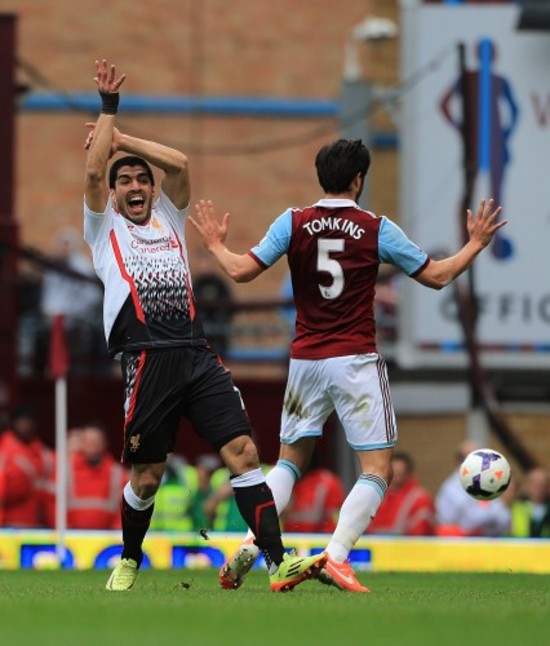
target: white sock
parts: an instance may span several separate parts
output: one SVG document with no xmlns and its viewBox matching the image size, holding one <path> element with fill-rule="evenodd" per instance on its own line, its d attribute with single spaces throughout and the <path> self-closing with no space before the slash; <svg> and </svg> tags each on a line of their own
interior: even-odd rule
<svg viewBox="0 0 550 646">
<path fill-rule="evenodd" d="M 277 465 L 266 475 L 266 481 L 272 491 L 278 515 L 285 509 L 289 502 L 295 482 L 301 477 L 301 472 L 292 462 L 285 460 L 278 460 Z M 254 537 L 252 532 L 249 530 L 244 540 Z"/>
<path fill-rule="evenodd" d="M 129 481 L 125 486 L 123 490 L 123 494 L 124 498 L 130 507 L 138 511 L 142 511 L 149 508 L 153 504 L 155 499 L 154 495 L 147 499 L 143 500 L 136 495 Z"/>
<path fill-rule="evenodd" d="M 387 486 L 384 480 L 375 474 L 362 473 L 345 500 L 341 508 L 337 525 L 327 547 L 326 551 L 335 562 L 343 562 L 348 558 L 349 552 L 366 529 L 374 516 L 384 496 Z"/>
<path fill-rule="evenodd" d="M 229 479 L 233 488 L 244 488 L 251 487 L 256 485 L 263 484 L 266 480 L 265 476 L 260 468 L 257 468 L 252 470 L 238 476 L 233 476 Z"/>
</svg>

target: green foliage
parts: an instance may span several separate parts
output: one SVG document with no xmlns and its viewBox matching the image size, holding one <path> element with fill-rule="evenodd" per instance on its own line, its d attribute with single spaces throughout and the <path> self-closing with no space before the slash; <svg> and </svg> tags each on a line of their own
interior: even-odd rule
<svg viewBox="0 0 550 646">
<path fill-rule="evenodd" d="M 550 581 L 548 576 L 512 574 L 434 574 L 398 573 L 360 574 L 359 579 L 372 590 L 371 594 L 344 593 L 309 580 L 290 593 L 276 594 L 269 590 L 267 573 L 253 570 L 240 590 L 221 591 L 215 570 L 183 570 L 159 571 L 143 570 L 139 575 L 135 588 L 129 592 L 113 593 L 103 589 L 108 573 L 104 571 L 0 571 L 0 625 L 1 643 L 6 646 L 31 644 L 85 646 L 94 644 L 124 646 L 184 644 L 225 646 L 316 645 L 370 644 L 374 646 L 428 646 L 432 644 L 468 646 L 485 642 L 499 645 L 540 643 L 543 634 L 550 634 Z"/>
</svg>

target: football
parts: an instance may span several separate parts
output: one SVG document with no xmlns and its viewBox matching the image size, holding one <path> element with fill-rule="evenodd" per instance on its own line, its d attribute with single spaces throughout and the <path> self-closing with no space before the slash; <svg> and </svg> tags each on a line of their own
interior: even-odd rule
<svg viewBox="0 0 550 646">
<path fill-rule="evenodd" d="M 459 474 L 461 485 L 469 495 L 479 500 L 492 500 L 500 496 L 508 487 L 511 480 L 511 468 L 506 458 L 500 452 L 487 448 L 474 451 L 467 455 L 460 467 Z"/>
</svg>

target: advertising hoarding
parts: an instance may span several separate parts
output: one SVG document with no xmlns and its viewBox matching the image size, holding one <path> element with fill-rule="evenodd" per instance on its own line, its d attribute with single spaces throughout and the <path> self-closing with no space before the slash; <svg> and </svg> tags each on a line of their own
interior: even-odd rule
<svg viewBox="0 0 550 646">
<path fill-rule="evenodd" d="M 549 260 L 550 208 L 548 173 L 550 150 L 550 78 L 547 71 L 550 58 L 550 33 L 517 31 L 520 5 L 424 5 L 414 2 L 402 2 L 402 80 L 417 79 L 403 96 L 401 175 L 401 216 L 405 230 L 427 253 L 450 255 L 462 245 L 462 224 L 466 217 L 461 208 L 465 187 L 463 168 L 464 148 L 460 130 L 463 112 L 459 87 L 459 43 L 464 44 L 469 103 L 465 108 L 470 116 L 469 133 L 475 175 L 472 208 L 483 198 L 493 197 L 503 208 L 503 215 L 509 222 L 500 235 L 475 261 L 473 276 L 478 306 L 478 337 L 486 366 L 537 368 L 550 362 L 550 287 L 547 278 Z M 396 357 L 403 366 L 464 367 L 466 363 L 452 286 L 437 292 L 408 281 L 404 282 L 400 305 L 400 340 Z"/>
</svg>

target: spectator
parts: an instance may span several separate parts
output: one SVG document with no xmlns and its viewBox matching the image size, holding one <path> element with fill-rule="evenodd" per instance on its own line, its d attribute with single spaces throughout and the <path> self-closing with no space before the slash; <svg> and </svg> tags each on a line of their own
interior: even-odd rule
<svg viewBox="0 0 550 646">
<path fill-rule="evenodd" d="M 114 459 L 107 449 L 106 431 L 100 423 L 90 423 L 82 427 L 77 436 L 78 441 L 69 455 L 68 476 L 67 525 L 69 529 L 116 529 L 120 527 L 119 517 L 120 499 L 129 474 Z"/>
<path fill-rule="evenodd" d="M 331 471 L 320 464 L 319 456 L 315 451 L 309 467 L 294 488 L 292 498 L 282 517 L 284 530 L 292 532 L 333 532 L 336 526 L 339 510 L 345 498 L 345 490 L 341 479 Z"/>
<path fill-rule="evenodd" d="M 17 326 L 18 374 L 22 376 L 28 376 L 36 373 L 37 351 L 37 342 L 42 324 L 42 318 L 40 305 L 41 297 L 41 274 L 28 263 L 22 262 L 19 271 L 17 290 Z M 44 357 L 41 362 L 44 363 Z"/>
<path fill-rule="evenodd" d="M 230 327 L 234 313 L 231 304 L 234 300 L 232 291 L 226 279 L 212 262 L 208 254 L 201 252 L 198 256 L 198 265 L 193 281 L 193 288 L 205 335 L 216 352 L 223 358 L 230 346 Z"/>
<path fill-rule="evenodd" d="M 82 443 L 82 439 L 83 429 L 79 427 L 71 427 L 67 432 L 67 453 L 70 455 L 80 450 Z"/>
<path fill-rule="evenodd" d="M 385 497 L 368 529 L 368 534 L 389 534 L 407 536 L 433 535 L 435 531 L 435 511 L 433 498 L 419 483 L 415 476 L 415 467 L 412 457 L 406 452 L 396 451 L 392 457 L 393 477 Z"/>
<path fill-rule="evenodd" d="M 73 366 L 89 361 L 92 357 L 103 355 L 107 363 L 107 357 L 102 340 L 102 289 L 97 283 L 90 257 L 85 251 L 82 238 L 77 231 L 71 228 L 64 228 L 59 231 L 54 240 L 54 252 L 53 259 L 57 267 L 46 270 L 43 277 L 41 296 L 41 310 L 44 321 L 39 351 L 44 361 L 47 356 L 53 319 L 58 315 L 63 315 L 66 333 Z M 75 272 L 91 280 L 81 280 L 72 276 L 70 272 Z"/>
<path fill-rule="evenodd" d="M 155 530 L 182 531 L 191 531 L 194 527 L 192 512 L 192 505 L 198 490 L 198 477 L 196 468 L 188 463 L 186 459 L 181 456 L 172 453 L 168 455 L 166 468 L 156 495 L 153 515 L 151 520 L 150 529 Z"/>
<path fill-rule="evenodd" d="M 37 528 L 46 526 L 47 520 L 45 510 L 52 505 L 53 492 L 50 485 L 54 468 L 54 453 L 37 437 L 35 415 L 29 406 L 19 406 L 13 411 L 10 429 L 5 430 L 0 439 L 0 525 L 19 528 Z"/>
<path fill-rule="evenodd" d="M 211 482 L 212 475 L 221 465 L 219 457 L 215 454 L 203 454 L 198 457 L 195 464 L 197 475 L 197 490 L 194 498 L 191 504 L 191 513 L 193 520 L 194 529 L 198 530 L 211 528 L 211 520 L 207 515 L 205 511 L 205 502 L 213 493 Z"/>
<path fill-rule="evenodd" d="M 436 518 L 438 523 L 437 534 L 447 536 L 501 536 L 509 532 L 510 522 L 510 510 L 507 504 L 513 494 L 513 487 L 509 487 L 501 497 L 491 501 L 480 501 L 468 495 L 462 487 L 459 477 L 459 466 L 467 455 L 472 451 L 483 447 L 478 443 L 470 441 L 466 441 L 459 446 L 456 456 L 457 460 L 457 468 L 443 483 L 436 496 Z"/>
<path fill-rule="evenodd" d="M 67 323 L 85 321 L 89 317 L 91 308 L 100 313 L 102 296 L 101 289 L 95 282 L 95 276 L 90 258 L 84 251 L 82 239 L 78 232 L 71 228 L 64 228 L 57 233 L 54 242 L 54 254 L 53 258 L 60 270 L 49 269 L 44 273 L 41 298 L 41 307 L 45 316 L 51 319 L 59 314 L 66 315 Z M 63 268 L 94 280 L 94 282 L 85 282 L 64 273 Z"/>
<path fill-rule="evenodd" d="M 213 472 L 211 479 L 211 494 L 204 502 L 204 513 L 210 528 L 216 531 L 231 532 L 242 532 L 247 530 L 247 526 L 238 510 L 229 477 L 230 475 L 227 467 L 222 467 Z"/>
<path fill-rule="evenodd" d="M 542 467 L 537 467 L 527 472 L 524 495 L 519 499 L 513 502 L 511 506 L 511 536 L 521 538 L 550 538 L 550 478 L 547 470 Z"/>
<path fill-rule="evenodd" d="M 377 326 L 377 336 L 383 344 L 397 341 L 397 314 L 399 299 L 399 284 L 402 280 L 402 275 L 391 270 L 387 270 L 381 274 L 377 283 L 374 303 L 375 309 L 375 315 Z"/>
</svg>

